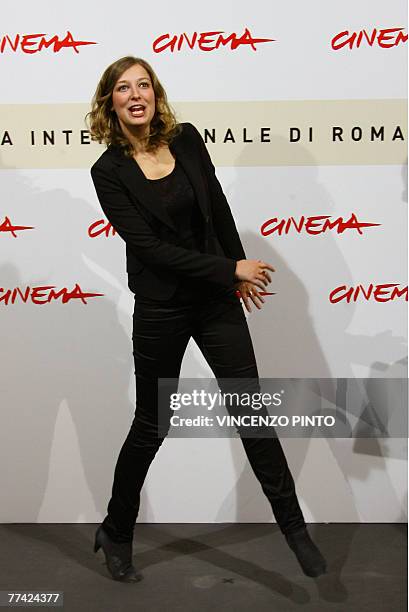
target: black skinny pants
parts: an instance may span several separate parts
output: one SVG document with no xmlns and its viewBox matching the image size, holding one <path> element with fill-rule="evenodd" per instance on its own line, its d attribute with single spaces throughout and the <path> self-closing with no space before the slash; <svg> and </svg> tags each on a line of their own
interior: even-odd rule
<svg viewBox="0 0 409 612">
<path fill-rule="evenodd" d="M 181 364 L 190 336 L 196 342 L 217 379 L 224 378 L 250 378 L 258 380 L 258 373 L 252 343 L 243 309 L 233 290 L 223 290 L 210 297 L 200 296 L 200 300 L 171 300 L 167 302 L 152 302 L 136 297 L 133 318 L 133 350 L 135 365 L 137 401 L 134 420 L 119 455 L 115 470 L 112 495 L 108 505 L 108 513 L 103 522 L 104 529 L 112 539 L 119 542 L 131 541 L 140 503 L 140 492 L 150 465 L 164 438 L 158 437 L 157 378 L 179 378 Z M 285 534 L 295 531 L 305 526 L 303 515 L 299 505 L 292 476 L 278 438 L 245 438 L 239 434 L 251 466 L 271 506 L 279 528 Z"/>
</svg>

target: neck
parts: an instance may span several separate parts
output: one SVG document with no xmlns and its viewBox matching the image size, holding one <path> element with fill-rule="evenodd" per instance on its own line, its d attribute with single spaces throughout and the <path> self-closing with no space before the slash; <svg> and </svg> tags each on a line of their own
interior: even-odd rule
<svg viewBox="0 0 409 612">
<path fill-rule="evenodd" d="M 130 142 L 136 154 L 146 151 L 146 147 L 147 143 L 146 138 L 149 134 L 150 125 L 144 126 L 135 126 L 131 128 L 122 124 L 121 127 L 123 132 L 126 137 Z"/>
</svg>

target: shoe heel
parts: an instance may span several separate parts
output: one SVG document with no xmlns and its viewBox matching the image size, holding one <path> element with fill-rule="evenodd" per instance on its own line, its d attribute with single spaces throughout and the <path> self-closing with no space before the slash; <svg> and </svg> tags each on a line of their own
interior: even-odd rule
<svg viewBox="0 0 409 612">
<path fill-rule="evenodd" d="M 101 547 L 101 545 L 99 541 L 98 542 L 99 528 L 95 536 L 94 549 L 94 553 L 96 553 Z"/>
</svg>

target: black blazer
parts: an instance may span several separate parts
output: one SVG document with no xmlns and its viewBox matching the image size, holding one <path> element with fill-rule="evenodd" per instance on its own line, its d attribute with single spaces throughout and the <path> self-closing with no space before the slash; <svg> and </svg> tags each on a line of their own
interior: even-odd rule
<svg viewBox="0 0 409 612">
<path fill-rule="evenodd" d="M 170 299 L 182 279 L 193 278 L 228 288 L 233 288 L 236 261 L 246 258 L 229 206 L 215 173 L 215 169 L 202 138 L 196 128 L 191 123 L 183 123 L 181 133 L 170 143 L 169 148 L 182 166 L 191 182 L 203 218 L 203 252 L 183 248 L 180 235 L 165 207 L 156 195 L 135 159 L 126 157 L 118 147 L 109 146 L 91 168 L 91 174 L 98 198 L 106 217 L 125 242 L 129 288 L 135 293 L 149 298 L 161 300 Z"/>
</svg>

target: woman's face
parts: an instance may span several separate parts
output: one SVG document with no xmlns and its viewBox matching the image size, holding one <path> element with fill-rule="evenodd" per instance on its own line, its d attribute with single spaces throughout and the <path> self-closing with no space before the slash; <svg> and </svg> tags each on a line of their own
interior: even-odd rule
<svg viewBox="0 0 409 612">
<path fill-rule="evenodd" d="M 139 134 L 144 135 L 149 131 L 149 127 L 155 113 L 155 96 L 152 83 L 148 73 L 141 65 L 135 64 L 125 71 L 119 78 L 114 87 L 112 95 L 112 109 L 117 115 L 120 124 L 123 131 L 129 131 L 134 134 Z"/>
</svg>

